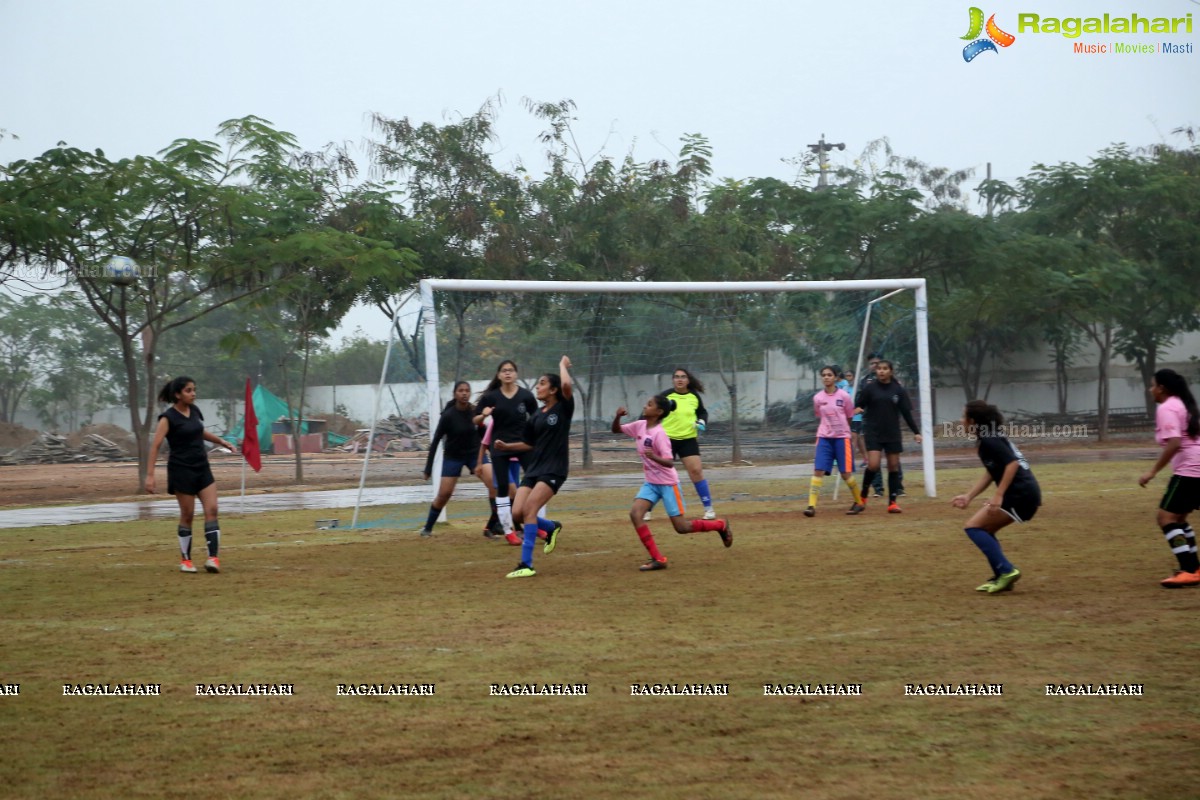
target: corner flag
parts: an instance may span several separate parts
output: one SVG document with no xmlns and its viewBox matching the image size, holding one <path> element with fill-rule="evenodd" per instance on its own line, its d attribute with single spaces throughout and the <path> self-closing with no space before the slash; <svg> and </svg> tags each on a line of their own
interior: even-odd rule
<svg viewBox="0 0 1200 800">
<path fill-rule="evenodd" d="M 241 444 L 241 450 L 246 461 L 256 472 L 261 471 L 262 464 L 260 446 L 258 438 L 258 423 L 253 403 L 251 379 L 247 377 L 245 395 L 245 415 L 243 429 L 243 440 Z"/>
</svg>

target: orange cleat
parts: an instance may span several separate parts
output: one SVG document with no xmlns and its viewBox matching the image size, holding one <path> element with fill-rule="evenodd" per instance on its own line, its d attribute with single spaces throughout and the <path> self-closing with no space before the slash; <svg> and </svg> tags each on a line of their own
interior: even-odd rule
<svg viewBox="0 0 1200 800">
<path fill-rule="evenodd" d="M 1200 586 L 1200 572 L 1190 572 L 1179 570 L 1172 576 L 1161 581 L 1161 585 L 1165 588 L 1179 588 Z"/>
</svg>

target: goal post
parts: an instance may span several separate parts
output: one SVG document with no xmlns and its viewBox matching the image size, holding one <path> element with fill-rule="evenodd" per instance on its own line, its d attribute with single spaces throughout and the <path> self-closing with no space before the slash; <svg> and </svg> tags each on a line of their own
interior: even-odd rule
<svg viewBox="0 0 1200 800">
<path fill-rule="evenodd" d="M 438 310 L 435 295 L 440 292 L 454 292 L 502 295 L 525 294 L 562 295 L 579 294 L 652 296 L 695 294 L 726 295 L 730 294 L 763 295 L 804 292 L 818 293 L 865 292 L 895 293 L 912 291 L 914 300 L 915 351 L 919 412 L 919 426 L 923 435 L 921 446 L 925 488 L 928 497 L 937 497 L 933 434 L 933 404 L 928 341 L 928 310 L 926 281 L 922 278 L 871 280 L 814 281 L 699 282 L 583 281 L 523 281 L 434 279 L 420 280 L 419 293 L 421 308 L 420 323 L 423 328 L 428 412 L 431 426 L 435 425 L 443 406 L 438 347 Z M 439 455 L 430 481 L 436 492 L 440 461 Z M 865 332 L 863 342 L 859 344 L 856 376 L 861 375 L 862 349 L 865 343 Z M 887 294 L 874 300 L 881 300 L 891 295 Z"/>
</svg>

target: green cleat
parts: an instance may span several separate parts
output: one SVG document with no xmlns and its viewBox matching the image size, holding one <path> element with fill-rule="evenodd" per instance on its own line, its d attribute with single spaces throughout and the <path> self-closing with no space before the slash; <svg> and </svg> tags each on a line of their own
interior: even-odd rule
<svg viewBox="0 0 1200 800">
<path fill-rule="evenodd" d="M 520 561 L 516 569 L 506 575 L 506 578 L 521 578 L 532 577 L 536 575 L 535 570 L 530 566 Z"/>
<path fill-rule="evenodd" d="M 975 591 L 980 592 L 988 592 L 994 584 L 995 577 L 989 579 L 985 582 L 976 588 Z"/>
<path fill-rule="evenodd" d="M 1020 570 L 1014 568 L 1011 572 L 999 575 L 992 581 L 992 585 L 986 591 L 990 594 L 1011 591 L 1014 584 L 1018 581 L 1021 576 Z"/>
<path fill-rule="evenodd" d="M 559 535 L 562 529 L 562 525 L 559 523 L 555 523 L 554 528 L 547 533 L 543 549 L 543 554 L 549 554 L 555 549 Z"/>
</svg>

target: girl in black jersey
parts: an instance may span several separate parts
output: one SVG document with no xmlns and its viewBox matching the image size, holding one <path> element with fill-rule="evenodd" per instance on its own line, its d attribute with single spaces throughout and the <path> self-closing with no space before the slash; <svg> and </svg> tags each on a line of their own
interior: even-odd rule
<svg viewBox="0 0 1200 800">
<path fill-rule="evenodd" d="M 527 419 L 537 410 L 537 402 L 532 393 L 517 383 L 518 367 L 511 359 L 501 362 L 494 377 L 481 395 L 475 409 L 474 423 L 481 427 L 488 416 L 493 418 L 493 444 L 490 452 L 496 490 L 497 512 L 509 543 L 520 546 L 521 540 L 514 532 L 511 499 L 520 480 L 522 457 L 516 453 L 498 454 L 495 445 L 497 440 L 515 442 L 521 440 Z"/>
<path fill-rule="evenodd" d="M 180 516 L 177 531 L 181 555 L 180 571 L 187 573 L 198 572 L 191 562 L 191 543 L 195 501 L 199 498 L 203 509 L 207 550 L 206 571 L 217 574 L 220 570 L 218 554 L 220 533 L 217 494 L 204 443 L 208 441 L 236 452 L 236 446 L 205 430 L 201 411 L 195 406 L 196 390 L 194 379 L 181 375 L 164 385 L 157 399 L 170 405 L 159 417 L 150 454 L 149 473 L 146 480 L 146 490 L 151 493 L 156 493 L 155 461 L 164 439 L 169 443 L 170 451 L 167 467 L 168 493 L 174 494 L 180 507 Z"/>
<path fill-rule="evenodd" d="M 422 536 L 432 536 L 433 526 L 452 495 L 464 467 L 471 473 L 475 475 L 480 436 L 478 427 L 473 423 L 473 407 L 470 401 L 470 384 L 466 381 L 457 381 L 454 386 L 454 399 L 447 404 L 439 420 L 432 438 L 423 474 L 427 481 L 431 476 L 433 465 L 439 443 L 445 440 L 439 488 L 430 508 L 426 523 L 421 532 Z"/>
<path fill-rule="evenodd" d="M 862 503 L 853 505 L 847 513 L 852 515 L 861 513 L 866 507 L 866 489 L 871 486 L 881 467 L 881 456 L 885 453 L 888 475 L 888 513 L 902 513 L 896 499 L 903 492 L 899 458 L 903 449 L 900 422 L 902 417 L 913 432 L 915 443 L 922 443 L 921 432 L 912 415 L 911 401 L 904 387 L 895 379 L 892 362 L 880 359 L 875 365 L 875 381 L 863 381 L 856 394 L 854 414 L 863 414 L 863 428 L 868 460 L 864 470 Z"/>
<path fill-rule="evenodd" d="M 565 354 L 560 361 L 558 376 L 548 373 L 541 376 L 535 388 L 537 397 L 543 404 L 528 422 L 522 441 L 500 440 L 494 442 L 494 450 L 503 453 L 526 453 L 526 473 L 515 498 L 513 513 L 515 521 L 523 526 L 522 560 L 508 578 L 532 577 L 536 574 L 532 566 L 534 546 L 540 529 L 546 532 L 543 552 L 548 554 L 554 550 L 562 527 L 560 523 L 537 516 L 537 510 L 546 505 L 559 490 L 567 478 L 569 463 L 569 437 L 574 408 L 572 384 L 569 374 L 570 360 Z"/>
<path fill-rule="evenodd" d="M 1020 571 L 1007 560 L 996 536 L 999 530 L 1014 522 L 1024 523 L 1033 517 L 1041 503 L 1040 487 L 1022 454 L 1003 434 L 1003 418 L 997 408 L 981 400 L 972 400 L 965 406 L 963 423 L 966 429 L 977 437 L 977 452 L 986 472 L 968 493 L 956 496 L 951 502 L 954 507 L 964 509 L 993 482 L 996 486 L 993 496 L 967 521 L 965 533 L 987 558 L 993 572 L 993 577 L 978 587 L 976 591 L 994 593 L 1009 591 L 1021 576 Z"/>
</svg>

